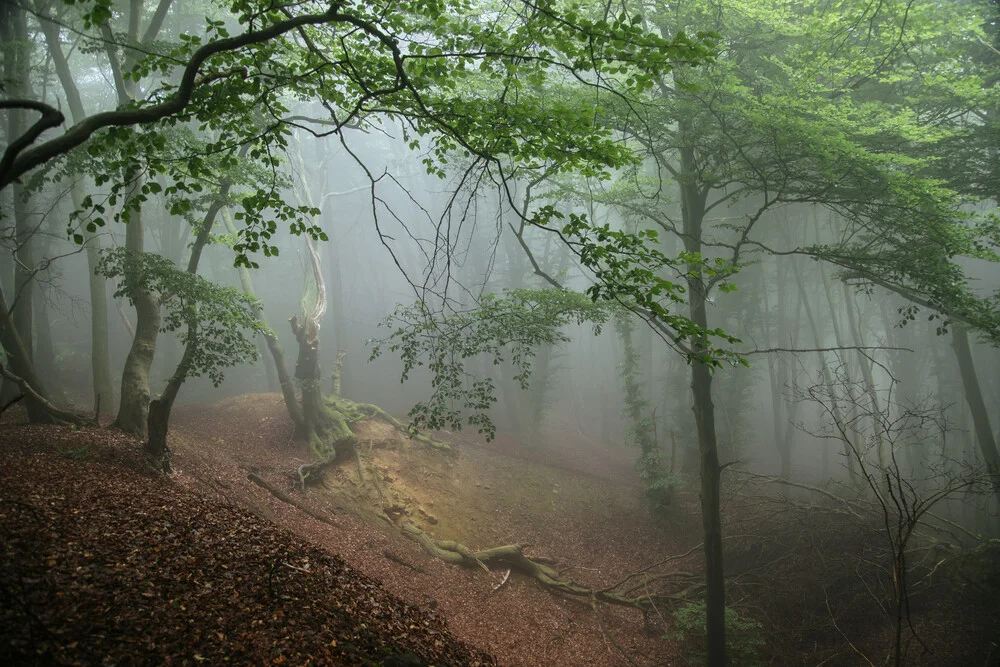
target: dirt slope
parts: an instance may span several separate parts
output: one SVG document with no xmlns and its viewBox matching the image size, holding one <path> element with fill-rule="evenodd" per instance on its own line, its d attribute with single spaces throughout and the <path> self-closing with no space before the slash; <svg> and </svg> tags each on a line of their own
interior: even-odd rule
<svg viewBox="0 0 1000 667">
<path fill-rule="evenodd" d="M 242 508 L 198 492 L 145 470 L 137 442 L 111 431 L 0 425 L 0 664 L 79 665 L 179 664 L 410 665 L 439 664 L 493 664 L 493 658 L 456 640 L 436 613 L 405 604 L 332 552 L 320 548 Z"/>
<path fill-rule="evenodd" d="M 677 506 L 668 527 L 655 525 L 642 503 L 640 491 L 632 485 L 510 457 L 489 448 L 465 445 L 445 456 L 408 441 L 380 423 L 357 424 L 365 479 L 377 474 L 384 499 L 368 484 L 361 486 L 355 461 L 329 471 L 327 489 L 311 488 L 304 503 L 334 519 L 333 526 L 313 520 L 246 480 L 251 471 L 277 488 L 292 491 L 291 473 L 305 458 L 290 438 L 291 426 L 277 395 L 246 395 L 208 406 L 184 409 L 174 421 L 174 449 L 179 481 L 247 506 L 343 558 L 355 568 L 381 581 L 395 596 L 440 611 L 457 637 L 494 655 L 505 665 L 626 665 L 621 649 L 642 664 L 677 664 L 679 646 L 647 631 L 641 612 L 603 607 L 598 619 L 587 601 L 567 600 L 544 591 L 533 581 L 514 575 L 496 591 L 505 573 L 465 570 L 433 559 L 397 532 L 361 510 L 376 504 L 407 515 L 438 539 L 457 539 L 475 550 L 515 542 L 531 544 L 530 554 L 553 558 L 582 584 L 604 586 L 664 555 L 685 551 L 697 543 L 697 513 L 689 506 Z"/>
</svg>

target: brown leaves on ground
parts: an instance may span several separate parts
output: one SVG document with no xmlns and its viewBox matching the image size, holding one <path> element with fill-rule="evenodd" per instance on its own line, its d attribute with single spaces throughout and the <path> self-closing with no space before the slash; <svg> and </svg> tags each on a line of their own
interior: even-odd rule
<svg viewBox="0 0 1000 667">
<path fill-rule="evenodd" d="M 437 616 L 392 598 L 377 582 L 352 569 L 340 559 L 239 508 L 190 492 L 144 468 L 138 442 L 111 431 L 2 425 L 0 435 L 0 664 L 201 664 L 236 663 L 384 665 L 461 665 L 494 664 L 490 657 L 454 639 Z"/>
</svg>

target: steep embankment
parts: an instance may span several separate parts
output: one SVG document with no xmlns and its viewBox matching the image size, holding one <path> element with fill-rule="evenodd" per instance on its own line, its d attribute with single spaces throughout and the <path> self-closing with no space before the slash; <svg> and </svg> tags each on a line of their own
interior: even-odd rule
<svg viewBox="0 0 1000 667">
<path fill-rule="evenodd" d="M 513 573 L 503 584 L 507 570 L 465 569 L 433 559 L 378 516 L 380 508 L 394 520 L 410 519 L 438 539 L 457 539 L 472 549 L 527 542 L 529 555 L 554 559 L 567 575 L 586 586 L 608 586 L 666 554 L 685 552 L 697 543 L 697 513 L 687 504 L 675 508 L 669 525 L 654 524 L 636 486 L 512 457 L 484 447 L 463 445 L 448 454 L 411 442 L 383 424 L 367 421 L 354 425 L 359 437 L 360 463 L 352 458 L 328 471 L 326 488 L 313 486 L 304 498 L 292 489 L 293 470 L 306 459 L 300 448 L 290 441 L 291 426 L 277 395 L 246 395 L 204 407 L 188 407 L 177 415 L 172 443 L 179 480 L 248 507 L 341 557 L 406 601 L 438 610 L 458 638 L 492 653 L 505 665 L 571 666 L 623 664 L 622 650 L 642 664 L 663 664 L 677 659 L 678 645 L 649 630 L 640 611 L 604 605 L 596 616 L 589 599 L 568 599 L 545 591 L 533 580 Z M 252 473 L 274 488 L 285 491 L 330 522 L 318 522 L 246 479 Z"/>
<path fill-rule="evenodd" d="M 138 443 L 111 432 L 0 425 L 0 528 L 2 539 L 0 662 L 90 664 L 109 658 L 118 664 L 156 662 L 169 658 L 173 663 L 286 661 L 292 664 L 380 664 L 395 652 L 419 655 L 418 664 L 470 665 L 496 658 L 506 665 L 620 665 L 623 653 L 648 664 L 674 660 L 677 647 L 648 632 L 640 611 L 607 606 L 596 614 L 588 599 L 567 599 L 547 592 L 529 577 L 455 567 L 429 556 L 380 516 L 410 519 L 439 539 L 458 539 L 474 549 L 517 542 L 530 544 L 528 554 L 555 559 L 574 580 L 593 587 L 605 586 L 648 563 L 653 554 L 673 553 L 691 545 L 653 525 L 635 487 L 466 445 L 449 454 L 411 443 L 387 426 L 372 422 L 357 424 L 360 456 L 328 471 L 328 483 L 303 496 L 292 488 L 293 472 L 304 460 L 278 395 L 246 395 L 211 405 L 178 409 L 172 432 L 175 474 L 168 479 L 145 469 Z M 288 495 L 299 507 L 280 499 L 252 479 Z"/>
<path fill-rule="evenodd" d="M 453 638 L 439 615 L 402 602 L 332 552 L 320 548 L 245 509 L 180 485 L 146 470 L 136 442 L 112 431 L 4 425 L 0 427 L 0 664 L 264 664 L 344 664 L 348 665 L 493 664 L 493 659 Z"/>
</svg>

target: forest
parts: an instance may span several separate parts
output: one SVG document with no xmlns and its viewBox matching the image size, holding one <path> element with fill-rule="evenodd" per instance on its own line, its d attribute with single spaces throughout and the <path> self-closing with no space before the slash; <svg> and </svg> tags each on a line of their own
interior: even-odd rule
<svg viewBox="0 0 1000 667">
<path fill-rule="evenodd" d="M 86 0 L 0 0 L 0 663 L 21 665 L 164 664 L 781 666 L 1000 665 L 1000 0 Z"/>
</svg>

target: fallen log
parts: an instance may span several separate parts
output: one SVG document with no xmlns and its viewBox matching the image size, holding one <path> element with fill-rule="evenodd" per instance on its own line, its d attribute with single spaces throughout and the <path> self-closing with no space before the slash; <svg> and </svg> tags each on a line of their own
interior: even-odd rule
<svg viewBox="0 0 1000 667">
<path fill-rule="evenodd" d="M 29 396 L 46 410 L 55 421 L 80 427 L 97 425 L 97 421 L 77 413 L 59 408 L 42 396 L 30 386 L 26 380 L 13 373 L 0 364 L 0 374 L 18 386 L 23 395 Z"/>
</svg>

